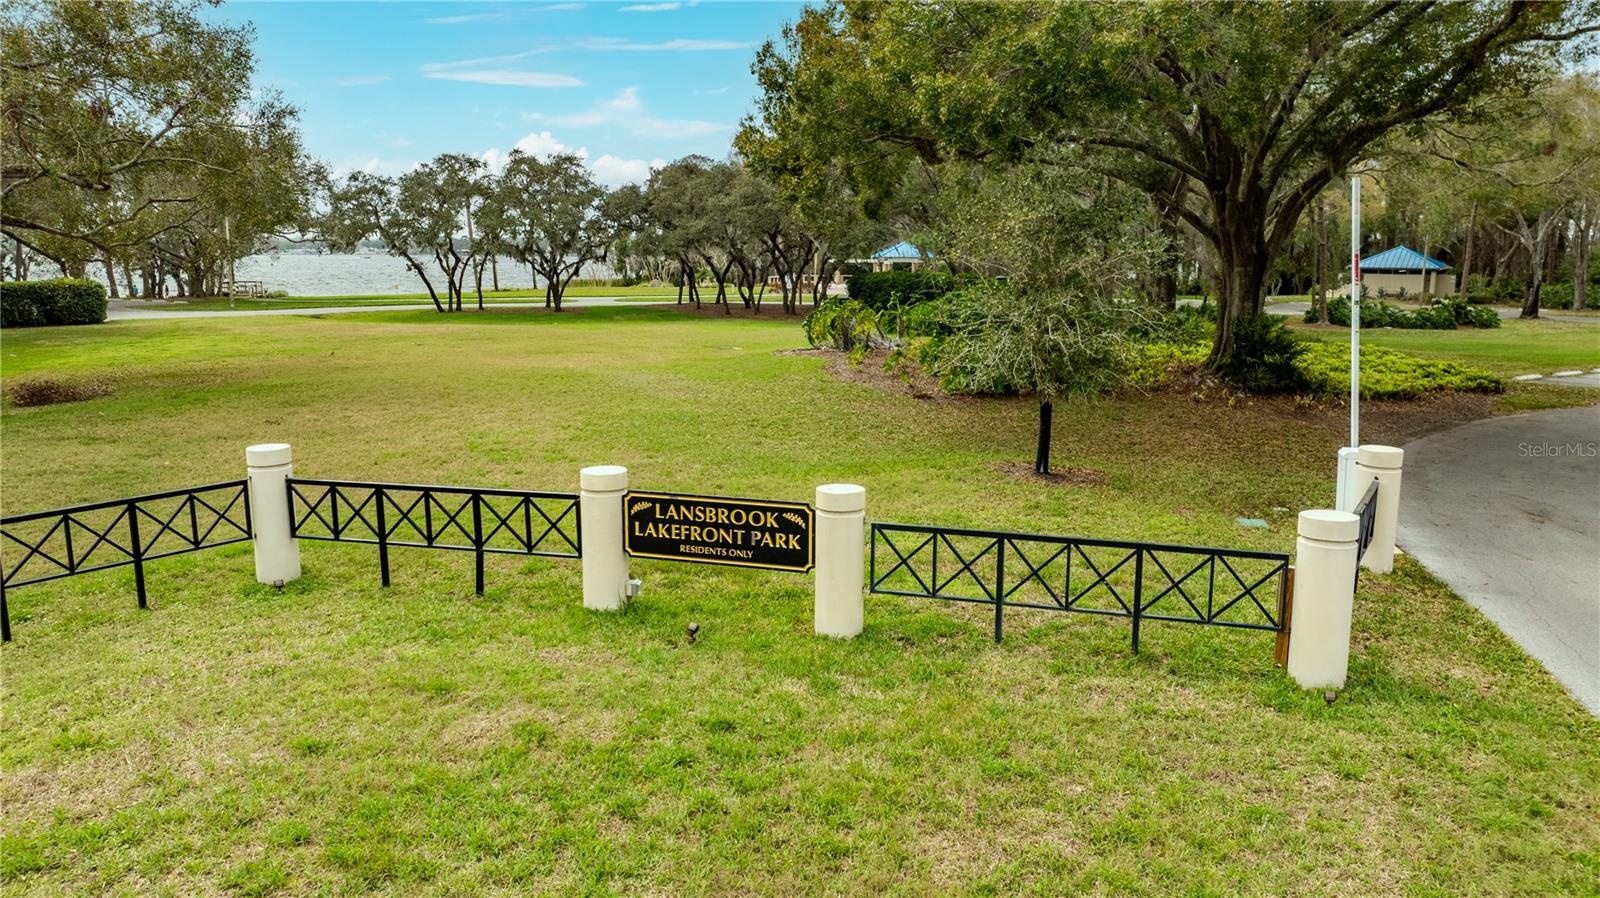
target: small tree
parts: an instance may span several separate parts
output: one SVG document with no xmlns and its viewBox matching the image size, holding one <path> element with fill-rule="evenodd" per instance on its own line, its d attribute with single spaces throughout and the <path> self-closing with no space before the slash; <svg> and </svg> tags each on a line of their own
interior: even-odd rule
<svg viewBox="0 0 1600 898">
<path fill-rule="evenodd" d="M 1128 334 L 1126 318 L 1131 312 L 1118 312 L 1095 298 L 1059 290 L 1025 295 L 1010 287 L 993 283 L 971 289 L 966 296 L 951 304 L 944 325 L 951 331 L 930 367 L 950 389 L 963 392 L 986 393 L 1030 392 L 1038 399 L 1038 434 L 1034 471 L 1041 476 L 1050 474 L 1050 449 L 1054 401 L 1071 396 L 1095 395 L 1117 386 L 1122 380 L 1138 344 Z"/>
<path fill-rule="evenodd" d="M 999 173 L 971 166 L 953 175 L 940 192 L 939 205 L 950 212 L 935 237 L 943 257 L 974 270 L 1005 278 L 1005 284 L 978 288 L 949 302 L 945 325 L 951 332 L 938 351 L 932 367 L 946 384 L 976 392 L 1029 391 L 1039 399 L 1039 430 L 1035 470 L 1048 475 L 1053 402 L 1063 396 L 1100 393 L 1122 382 L 1135 343 L 1130 332 L 1149 310 L 1127 300 L 1140 274 L 1160 264 L 1164 245 L 1159 231 L 1149 227 L 1149 207 L 1136 192 L 1063 159 L 1063 165 L 1023 165 Z"/>
</svg>

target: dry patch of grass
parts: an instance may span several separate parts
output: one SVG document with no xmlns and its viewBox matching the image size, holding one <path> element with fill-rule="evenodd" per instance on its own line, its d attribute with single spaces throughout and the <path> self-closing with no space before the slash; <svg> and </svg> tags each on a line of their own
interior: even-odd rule
<svg viewBox="0 0 1600 898">
<path fill-rule="evenodd" d="M 48 377 L 35 376 L 13 381 L 8 386 L 7 392 L 13 405 L 20 407 L 32 407 L 84 401 L 113 394 L 113 386 L 109 380 L 101 378 L 67 380 Z"/>
</svg>

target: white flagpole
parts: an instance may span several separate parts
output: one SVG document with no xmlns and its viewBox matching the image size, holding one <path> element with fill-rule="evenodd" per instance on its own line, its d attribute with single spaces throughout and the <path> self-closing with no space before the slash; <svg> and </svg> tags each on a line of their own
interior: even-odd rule
<svg viewBox="0 0 1600 898">
<path fill-rule="evenodd" d="M 1351 178 L 1351 253 L 1352 263 L 1350 339 L 1351 349 L 1350 402 L 1350 444 L 1352 448 L 1359 446 L 1360 316 L 1361 307 L 1360 190 L 1359 175 Z"/>
<path fill-rule="evenodd" d="M 1360 246 L 1360 176 L 1352 176 L 1351 181 L 1351 274 L 1350 295 L 1350 415 L 1349 446 L 1339 449 L 1336 482 L 1335 508 L 1342 511 L 1352 511 L 1359 497 L 1349 495 L 1359 444 L 1360 346 L 1361 267 Z"/>
</svg>

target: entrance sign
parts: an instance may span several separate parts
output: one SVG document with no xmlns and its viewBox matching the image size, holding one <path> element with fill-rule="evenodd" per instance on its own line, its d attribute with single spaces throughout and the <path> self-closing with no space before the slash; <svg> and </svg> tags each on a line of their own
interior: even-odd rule
<svg viewBox="0 0 1600 898">
<path fill-rule="evenodd" d="M 630 491 L 624 495 L 624 543 L 629 556 L 803 572 L 814 567 L 814 513 L 810 504 L 730 498 Z"/>
</svg>

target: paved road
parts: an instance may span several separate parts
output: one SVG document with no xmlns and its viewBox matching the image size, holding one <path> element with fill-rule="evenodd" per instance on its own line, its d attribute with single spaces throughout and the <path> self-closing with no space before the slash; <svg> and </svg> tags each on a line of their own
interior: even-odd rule
<svg viewBox="0 0 1600 898">
<path fill-rule="evenodd" d="M 1555 410 L 1476 421 L 1407 444 L 1398 543 L 1493 621 L 1544 666 L 1591 712 L 1600 715 L 1600 407 Z"/>
<path fill-rule="evenodd" d="M 1273 304 L 1265 307 L 1269 313 L 1281 316 L 1299 318 L 1310 308 L 1311 303 L 1306 301 L 1294 301 Z M 1544 320 L 1591 324 L 1600 324 L 1600 317 L 1591 317 L 1563 314 L 1559 311 L 1542 311 L 1541 315 Z M 1494 306 L 1496 313 L 1503 320 L 1517 319 L 1520 315 L 1520 308 L 1512 307 Z M 1199 306 L 1200 300 L 1179 300 L 1179 305 Z"/>
<path fill-rule="evenodd" d="M 125 301 L 111 301 L 108 305 L 108 320 L 172 320 L 211 317 L 242 317 L 318 315 L 369 312 L 398 311 L 434 308 L 430 302 L 404 303 L 384 305 L 341 305 L 322 307 L 292 308 L 251 308 L 232 310 L 188 311 L 173 309 L 129 307 Z M 607 305 L 623 302 L 625 298 L 614 296 L 565 297 L 562 305 Z M 526 302 L 497 302 L 487 304 L 488 309 L 538 308 L 543 306 L 542 299 Z M 468 310 L 475 310 L 474 300 L 467 300 Z M 663 298 L 663 302 L 670 302 L 671 298 Z"/>
</svg>

